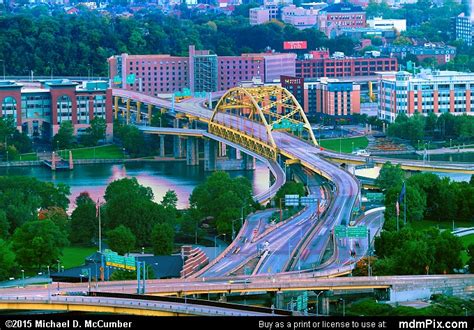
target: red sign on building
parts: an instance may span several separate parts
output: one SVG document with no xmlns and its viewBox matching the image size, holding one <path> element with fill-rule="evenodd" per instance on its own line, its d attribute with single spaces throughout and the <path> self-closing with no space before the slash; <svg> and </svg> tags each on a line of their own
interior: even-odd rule
<svg viewBox="0 0 474 330">
<path fill-rule="evenodd" d="M 283 47 L 286 50 L 302 50 L 307 49 L 307 41 L 285 41 Z"/>
</svg>

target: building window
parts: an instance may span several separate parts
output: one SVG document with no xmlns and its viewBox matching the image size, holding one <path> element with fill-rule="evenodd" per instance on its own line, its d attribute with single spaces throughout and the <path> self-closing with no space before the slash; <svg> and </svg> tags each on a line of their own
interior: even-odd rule
<svg viewBox="0 0 474 330">
<path fill-rule="evenodd" d="M 59 124 L 65 121 L 71 121 L 72 119 L 72 102 L 70 97 L 66 95 L 63 95 L 58 98 L 56 103 L 57 109 L 57 120 Z"/>
</svg>

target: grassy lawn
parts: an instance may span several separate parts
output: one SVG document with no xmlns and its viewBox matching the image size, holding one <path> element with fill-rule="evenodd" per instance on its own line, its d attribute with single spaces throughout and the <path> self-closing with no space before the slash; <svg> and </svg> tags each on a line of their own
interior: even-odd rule
<svg viewBox="0 0 474 330">
<path fill-rule="evenodd" d="M 425 229 L 429 227 L 438 227 L 441 229 L 447 229 L 452 230 L 453 226 L 452 221 L 440 221 L 426 220 L 422 220 L 424 221 L 419 221 L 411 223 L 412 228 L 416 229 L 417 230 L 421 230 Z M 474 227 L 474 222 L 464 221 L 455 221 L 454 226 L 455 224 L 455 229 L 458 228 L 463 228 Z"/>
<path fill-rule="evenodd" d="M 359 149 L 363 149 L 367 148 L 368 144 L 368 139 L 364 136 L 359 137 L 349 138 L 324 139 L 320 141 L 322 147 L 326 149 L 332 150 L 338 152 L 341 150 L 344 153 L 350 153 Z"/>
<path fill-rule="evenodd" d="M 85 258 L 89 256 L 94 253 L 98 249 L 95 247 L 76 247 L 70 246 L 72 247 L 67 247 L 63 249 L 63 256 L 59 259 L 61 259 L 61 265 L 66 269 L 78 266 L 83 265 Z"/>
<path fill-rule="evenodd" d="M 17 161 L 34 161 L 38 160 L 37 154 L 35 153 L 28 153 L 24 154 L 18 155 L 12 160 Z"/>
<path fill-rule="evenodd" d="M 104 146 L 93 147 L 85 148 L 73 149 L 72 151 L 74 159 L 123 159 L 123 151 L 119 146 L 115 145 L 106 145 Z M 62 157 L 68 160 L 68 150 L 64 151 L 59 152 Z"/>
</svg>

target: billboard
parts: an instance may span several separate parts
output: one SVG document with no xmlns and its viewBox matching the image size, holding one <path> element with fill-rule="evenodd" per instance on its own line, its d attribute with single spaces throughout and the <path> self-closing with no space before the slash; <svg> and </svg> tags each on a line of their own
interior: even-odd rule
<svg viewBox="0 0 474 330">
<path fill-rule="evenodd" d="M 307 41 L 285 41 L 283 45 L 284 50 L 302 50 L 307 49 Z"/>
</svg>

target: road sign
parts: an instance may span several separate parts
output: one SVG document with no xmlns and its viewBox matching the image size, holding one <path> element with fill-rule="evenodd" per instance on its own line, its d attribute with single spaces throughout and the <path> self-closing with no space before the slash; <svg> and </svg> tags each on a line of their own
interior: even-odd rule
<svg viewBox="0 0 474 330">
<path fill-rule="evenodd" d="M 347 228 L 346 226 L 338 225 L 334 227 L 334 233 L 337 239 L 338 238 L 346 238 L 347 236 Z"/>
<path fill-rule="evenodd" d="M 369 201 L 380 201 L 384 200 L 384 194 L 382 193 L 366 193 L 365 196 Z"/>
<path fill-rule="evenodd" d="M 285 195 L 285 206 L 298 206 L 299 204 L 300 196 L 298 195 Z"/>
<path fill-rule="evenodd" d="M 297 299 L 297 310 L 299 311 L 303 310 L 303 301 L 302 296 L 298 296 Z"/>
<path fill-rule="evenodd" d="M 128 270 L 136 270 L 136 264 L 135 257 L 120 256 L 117 253 L 110 250 L 106 250 L 104 254 L 105 256 L 106 265 L 108 266 L 125 269 Z"/>
<path fill-rule="evenodd" d="M 365 226 L 355 226 L 351 227 L 347 227 L 347 237 L 350 238 L 366 238 L 367 236 L 367 227 Z"/>
<path fill-rule="evenodd" d="M 277 122 L 272 124 L 272 128 L 275 130 L 285 130 L 298 131 L 302 131 L 303 129 L 303 124 L 301 123 L 294 123 L 290 121 L 287 119 L 283 119 L 279 122 Z"/>
<path fill-rule="evenodd" d="M 116 75 L 113 80 L 113 83 L 116 84 L 121 84 L 122 82 L 122 80 L 120 76 L 118 75 Z"/>
<path fill-rule="evenodd" d="M 134 84 L 135 82 L 135 78 L 136 78 L 135 74 L 129 74 L 128 76 L 127 74 L 126 80 L 127 84 Z"/>
<path fill-rule="evenodd" d="M 317 203 L 317 199 L 316 195 L 310 195 L 308 196 L 302 196 L 300 199 L 301 206 L 302 205 L 313 205 Z"/>
</svg>

